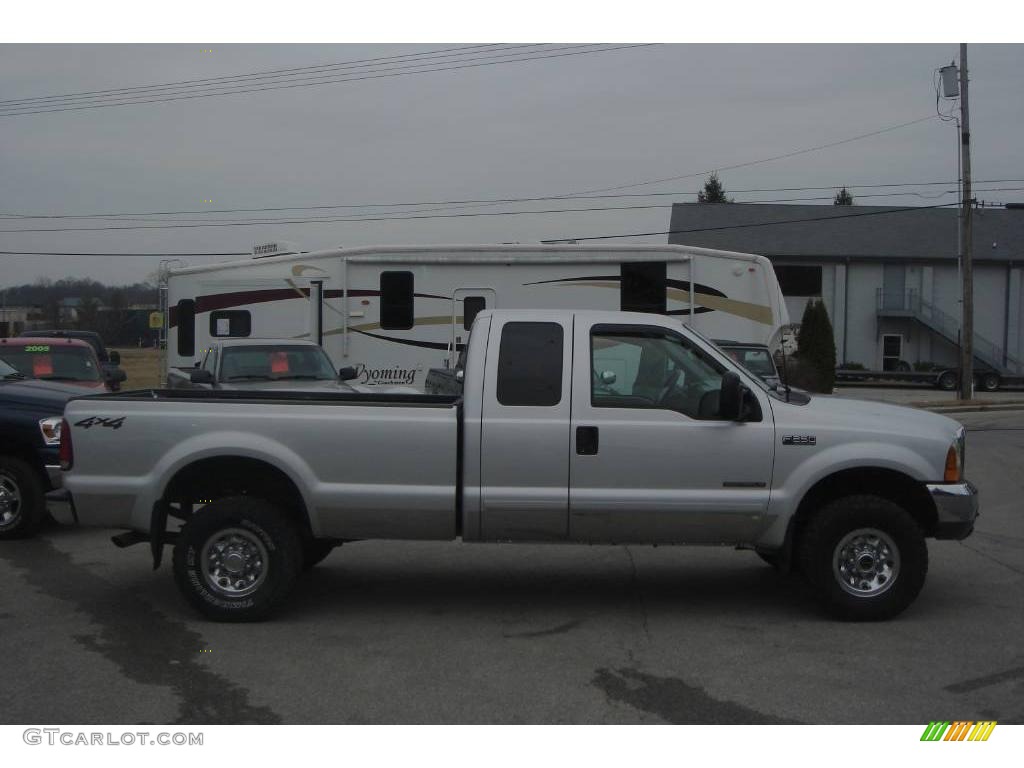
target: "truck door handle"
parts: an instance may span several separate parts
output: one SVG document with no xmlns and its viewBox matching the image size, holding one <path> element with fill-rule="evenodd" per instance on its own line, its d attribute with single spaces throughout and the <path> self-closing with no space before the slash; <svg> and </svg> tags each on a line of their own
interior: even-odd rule
<svg viewBox="0 0 1024 768">
<path fill-rule="evenodd" d="M 598 428 L 593 426 L 578 426 L 576 432 L 576 451 L 578 455 L 595 455 L 598 453 L 599 441 L 599 435 Z"/>
</svg>

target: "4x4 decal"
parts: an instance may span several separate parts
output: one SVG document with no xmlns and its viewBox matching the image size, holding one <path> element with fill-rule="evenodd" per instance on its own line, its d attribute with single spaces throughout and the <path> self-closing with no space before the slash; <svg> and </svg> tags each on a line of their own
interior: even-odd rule
<svg viewBox="0 0 1024 768">
<path fill-rule="evenodd" d="M 91 417 L 76 422 L 74 426 L 80 426 L 86 429 L 95 426 L 108 427 L 116 430 L 120 428 L 126 419 L 125 416 L 111 418 Z"/>
</svg>

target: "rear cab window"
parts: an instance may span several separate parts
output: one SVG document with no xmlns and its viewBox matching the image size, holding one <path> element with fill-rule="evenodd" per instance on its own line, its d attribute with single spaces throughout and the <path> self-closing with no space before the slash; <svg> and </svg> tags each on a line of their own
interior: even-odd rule
<svg viewBox="0 0 1024 768">
<path fill-rule="evenodd" d="M 501 406 L 534 406 L 549 407 L 558 405 L 562 399 L 564 331 L 561 324 L 546 322 L 508 322 L 502 328 L 497 371 L 497 400 Z"/>
</svg>

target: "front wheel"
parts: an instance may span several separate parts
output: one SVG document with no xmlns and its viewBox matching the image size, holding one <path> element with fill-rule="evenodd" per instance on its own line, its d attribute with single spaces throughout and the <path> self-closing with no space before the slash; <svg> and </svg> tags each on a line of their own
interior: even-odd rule
<svg viewBox="0 0 1024 768">
<path fill-rule="evenodd" d="M 292 588 L 304 560 L 300 539 L 293 523 L 279 510 L 264 500 L 243 496 L 220 499 L 206 506 L 183 527 L 174 551 L 174 573 L 177 586 L 189 603 L 207 617 L 215 620 L 236 622 L 261 620 L 281 606 Z"/>
<path fill-rule="evenodd" d="M 822 605 L 837 618 L 854 621 L 872 621 L 889 619 L 901 612 L 912 603 L 923 587 L 928 567 L 927 547 L 920 527 L 902 507 L 876 496 L 858 495 L 838 499 L 825 506 L 810 520 L 801 537 L 799 554 L 801 569 Z"/>
<path fill-rule="evenodd" d="M 46 514 L 45 492 L 41 479 L 29 464 L 18 458 L 10 456 L 0 456 L 0 540 L 28 537 L 37 531 Z"/>
<path fill-rule="evenodd" d="M 957 388 L 958 382 L 958 378 L 957 374 L 951 371 L 946 371 L 939 376 L 937 380 L 937 385 L 941 390 L 951 391 Z"/>
</svg>

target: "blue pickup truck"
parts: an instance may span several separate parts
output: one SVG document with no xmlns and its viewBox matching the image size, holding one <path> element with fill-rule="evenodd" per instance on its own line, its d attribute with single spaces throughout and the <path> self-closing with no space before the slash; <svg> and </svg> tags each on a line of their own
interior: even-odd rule
<svg viewBox="0 0 1024 768">
<path fill-rule="evenodd" d="M 27 380 L 11 366 L 0 360 L 0 540 L 30 536 L 36 531 L 46 515 L 46 494 L 60 487 L 59 447 L 62 415 L 66 401 L 83 393 L 80 387 L 39 380 Z"/>
</svg>

